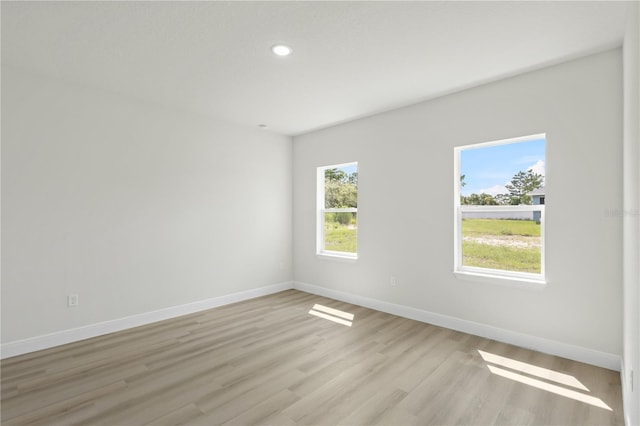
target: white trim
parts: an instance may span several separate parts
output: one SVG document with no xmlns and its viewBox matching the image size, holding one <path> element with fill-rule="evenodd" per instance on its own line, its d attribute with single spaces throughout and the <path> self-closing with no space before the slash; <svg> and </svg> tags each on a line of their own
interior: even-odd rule
<svg viewBox="0 0 640 426">
<path fill-rule="evenodd" d="M 625 396 L 631 394 L 630 389 L 629 390 L 625 383 L 626 373 L 626 368 L 624 359 L 622 359 L 621 364 L 620 375 L 622 395 L 623 417 L 625 425 L 630 425 L 630 420 L 628 415 L 628 411 L 627 402 Z"/>
<path fill-rule="evenodd" d="M 621 358 L 616 355 L 503 329 L 470 321 L 353 294 L 300 282 L 284 282 L 276 284 L 159 310 L 71 329 L 23 340 L 2 344 L 0 348 L 0 359 L 11 357 L 78 341 L 188 314 L 271 294 L 290 289 L 294 289 L 355 304 L 399 316 L 491 339 L 590 364 L 617 371 L 622 369 Z M 622 380 L 624 390 L 626 381 Z"/>
<path fill-rule="evenodd" d="M 351 162 L 334 165 L 322 166 L 317 167 L 316 178 L 316 207 L 317 211 L 316 216 L 316 255 L 321 256 L 326 256 L 330 258 L 357 259 L 357 253 L 341 252 L 325 250 L 324 246 L 325 242 L 325 213 L 340 212 L 345 212 L 358 213 L 358 208 L 325 208 L 325 171 L 329 169 L 340 168 L 356 165 L 356 170 L 358 170 L 358 161 Z M 357 238 L 357 226 L 356 228 L 356 240 Z"/>
<path fill-rule="evenodd" d="M 512 286 L 516 286 L 520 288 L 527 288 L 535 290 L 545 290 L 548 281 L 537 279 L 537 276 L 532 278 L 526 278 L 522 276 L 510 276 L 503 274 L 497 274 L 493 275 L 489 272 L 494 270 L 483 269 L 477 272 L 468 267 L 452 272 L 457 279 L 485 283 Z"/>
<path fill-rule="evenodd" d="M 624 424 L 628 426 L 632 426 L 630 414 L 632 407 L 632 399 L 637 391 L 637 386 L 636 380 L 638 376 L 634 372 L 634 391 L 633 393 L 629 385 L 629 372 L 624 359 L 622 359 L 620 373 L 621 384 L 622 390 L 622 400 L 624 419 Z"/>
<path fill-rule="evenodd" d="M 99 336 L 147 324 L 193 313 L 279 292 L 293 288 L 293 283 L 289 281 L 230 294 L 213 298 L 170 307 L 158 310 L 70 329 L 31 338 L 2 344 L 0 348 L 0 359 L 11 357 Z"/>
<path fill-rule="evenodd" d="M 318 166 L 318 169 L 322 169 L 323 177 L 324 179 L 324 170 L 330 169 L 334 169 L 334 168 L 338 169 L 350 166 L 357 165 L 358 161 L 350 161 L 348 162 L 324 166 Z"/>
<path fill-rule="evenodd" d="M 317 184 L 316 193 L 316 254 L 321 254 L 324 250 L 324 215 L 323 211 L 325 207 L 325 185 L 324 168 L 318 166 L 316 176 L 316 186 Z"/>
<path fill-rule="evenodd" d="M 503 275 L 507 280 L 502 280 L 501 284 L 522 286 L 523 283 L 531 283 L 538 282 L 546 284 L 545 221 L 545 204 L 535 205 L 499 206 L 484 206 L 460 205 L 461 190 L 460 179 L 461 174 L 460 165 L 461 152 L 470 150 L 530 141 L 545 140 L 545 156 L 546 154 L 546 132 L 532 135 L 454 147 L 454 157 L 453 161 L 454 183 L 454 230 L 453 234 L 454 240 L 454 274 L 469 274 L 474 275 L 473 279 L 480 277 L 484 274 L 490 280 Z M 462 242 L 462 216 L 464 212 L 494 212 L 523 211 L 540 211 L 541 215 L 540 220 L 541 242 L 540 252 L 541 258 L 541 270 L 539 274 L 525 273 L 513 271 L 480 268 L 476 267 L 472 268 L 463 265 Z"/>
<path fill-rule="evenodd" d="M 358 211 L 357 208 L 330 208 L 326 209 L 323 209 L 323 213 L 332 213 L 349 212 L 353 213 Z"/>
<path fill-rule="evenodd" d="M 355 304 L 380 311 L 407 318 L 487 338 L 529 349 L 617 371 L 621 370 L 621 357 L 617 355 L 513 331 L 431 312 L 419 309 L 387 302 L 306 283 L 294 282 L 294 289 Z"/>
<path fill-rule="evenodd" d="M 340 261 L 355 262 L 358 258 L 358 254 L 356 253 L 341 252 L 335 251 L 330 251 L 329 250 L 322 252 L 315 255 L 320 259 L 338 260 Z"/>
<path fill-rule="evenodd" d="M 470 144 L 462 146 L 456 147 L 456 149 L 463 150 L 467 150 L 483 148 L 501 145 L 505 145 L 514 143 L 535 141 L 542 139 L 546 139 L 546 133 L 535 134 L 526 136 L 511 138 L 503 139 L 494 141 Z"/>
<path fill-rule="evenodd" d="M 462 212 L 503 212 L 520 211 L 527 212 L 544 211 L 545 205 L 536 205 L 532 204 L 530 205 L 464 205 L 460 205 L 459 207 Z"/>
</svg>

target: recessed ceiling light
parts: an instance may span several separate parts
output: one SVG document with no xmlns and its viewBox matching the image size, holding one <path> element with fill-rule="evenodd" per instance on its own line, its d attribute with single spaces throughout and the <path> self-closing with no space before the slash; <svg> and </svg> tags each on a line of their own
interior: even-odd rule
<svg viewBox="0 0 640 426">
<path fill-rule="evenodd" d="M 291 47 L 290 47 L 286 45 L 278 44 L 273 46 L 272 46 L 271 50 L 275 55 L 282 56 L 286 56 L 290 55 L 292 51 Z"/>
</svg>

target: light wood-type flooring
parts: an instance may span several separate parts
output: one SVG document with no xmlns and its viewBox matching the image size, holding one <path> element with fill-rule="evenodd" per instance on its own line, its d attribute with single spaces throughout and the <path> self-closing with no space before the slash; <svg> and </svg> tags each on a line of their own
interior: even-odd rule
<svg viewBox="0 0 640 426">
<path fill-rule="evenodd" d="M 123 425 L 164 424 L 215 425 L 219 424 L 400 425 L 598 425 L 623 424 L 620 377 L 616 372 L 403 318 L 290 289 L 283 292 L 1 361 L 2 390 L 2 425 L 35 424 Z M 322 305 L 355 315 L 351 327 L 308 313 L 317 304 L 316 312 L 341 319 L 336 312 L 324 313 Z"/>
</svg>

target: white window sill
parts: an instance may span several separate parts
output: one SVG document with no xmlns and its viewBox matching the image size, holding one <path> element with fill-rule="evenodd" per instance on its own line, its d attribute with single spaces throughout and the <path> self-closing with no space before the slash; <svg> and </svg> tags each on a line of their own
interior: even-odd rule
<svg viewBox="0 0 640 426">
<path fill-rule="evenodd" d="M 316 254 L 319 259 L 326 260 L 342 262 L 351 263 L 355 263 L 358 259 L 358 255 L 344 255 L 337 253 L 331 253 L 323 252 Z"/>
<path fill-rule="evenodd" d="M 531 278 L 506 276 L 494 274 L 465 271 L 454 271 L 453 273 L 456 278 L 462 280 L 510 286 L 511 287 L 524 288 L 536 290 L 541 290 L 545 289 L 547 284 L 546 280 Z"/>
</svg>

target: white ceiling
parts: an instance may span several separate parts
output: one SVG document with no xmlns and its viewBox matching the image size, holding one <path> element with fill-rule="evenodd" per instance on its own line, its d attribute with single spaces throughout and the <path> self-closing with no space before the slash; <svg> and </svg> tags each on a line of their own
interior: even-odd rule
<svg viewBox="0 0 640 426">
<path fill-rule="evenodd" d="M 2 63 L 60 78 L 251 126 L 267 124 L 272 131 L 294 135 L 409 104 L 622 44 L 628 2 L 265 2 L 1 2 L 2 23 Z M 280 42 L 293 46 L 294 54 L 285 58 L 273 56 L 269 47 Z"/>
</svg>

